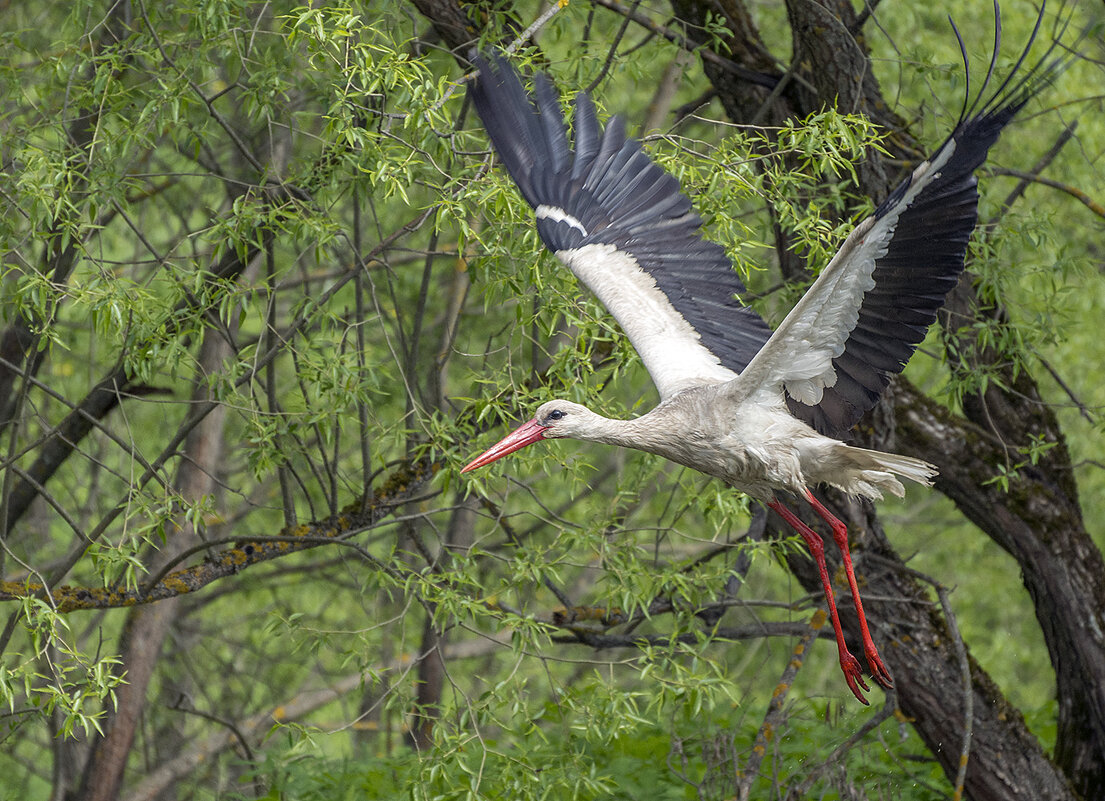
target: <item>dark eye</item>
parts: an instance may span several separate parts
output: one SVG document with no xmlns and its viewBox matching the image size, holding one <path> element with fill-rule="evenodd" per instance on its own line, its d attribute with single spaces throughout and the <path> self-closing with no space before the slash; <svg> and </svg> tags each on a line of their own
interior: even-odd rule
<svg viewBox="0 0 1105 801">
<path fill-rule="evenodd" d="M 547 415 L 546 420 L 559 420 L 565 417 L 566 413 L 561 410 L 553 410 Z"/>
</svg>

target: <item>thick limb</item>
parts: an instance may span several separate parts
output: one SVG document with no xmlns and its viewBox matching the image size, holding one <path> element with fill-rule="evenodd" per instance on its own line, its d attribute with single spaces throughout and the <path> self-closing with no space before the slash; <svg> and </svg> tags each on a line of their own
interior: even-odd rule
<svg viewBox="0 0 1105 801">
<path fill-rule="evenodd" d="M 835 541 L 841 551 L 844 567 L 858 617 L 865 655 L 874 678 L 884 687 L 889 688 L 894 685 L 885 665 L 882 661 L 870 634 L 853 568 L 848 541 L 847 526 L 836 517 L 808 491 L 806 495 L 811 505 L 821 518 L 832 527 Z"/>
<path fill-rule="evenodd" d="M 821 536 L 801 520 L 791 511 L 775 500 L 766 504 L 774 511 L 789 525 L 799 533 L 806 543 L 815 561 L 822 583 L 838 648 L 839 661 L 849 687 L 858 700 L 865 704 L 869 703 L 860 690 L 869 691 L 868 686 L 863 679 L 861 666 L 846 646 L 824 556 L 824 545 Z"/>
</svg>

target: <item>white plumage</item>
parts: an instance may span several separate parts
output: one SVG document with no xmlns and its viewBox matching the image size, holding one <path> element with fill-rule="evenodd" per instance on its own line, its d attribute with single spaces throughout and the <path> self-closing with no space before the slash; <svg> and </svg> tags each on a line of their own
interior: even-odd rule
<svg viewBox="0 0 1105 801">
<path fill-rule="evenodd" d="M 576 98 L 575 148 L 570 147 L 555 92 L 546 77 L 538 75 L 532 98 L 506 61 L 475 58 L 481 74 L 469 93 L 502 161 L 535 211 L 538 230 L 545 244 L 604 303 L 640 355 L 660 394 L 660 405 L 635 420 L 612 420 L 566 400 L 540 405 L 533 418 L 468 464 L 463 471 L 478 468 L 539 440 L 564 437 L 646 450 L 715 477 L 767 504 L 804 537 L 818 565 L 846 680 L 856 697 L 866 704 L 861 666 L 846 647 L 824 559 L 822 538 L 775 498 L 779 489 L 805 498 L 830 526 L 842 556 L 859 620 L 864 649 L 873 677 L 887 687 L 892 683 L 869 632 L 851 562 L 846 529 L 809 491 L 821 483 L 872 500 L 905 492 L 899 478 L 930 485 L 937 470 L 921 460 L 848 446 L 838 438 L 866 412 L 916 348 L 963 268 L 967 241 L 978 214 L 975 172 L 1003 128 L 1039 89 L 1053 80 L 1063 63 L 1045 59 L 1014 80 L 1031 46 L 1031 39 L 1012 74 L 993 94 L 966 109 L 949 139 L 856 228 L 775 332 L 734 297 L 744 289 L 720 247 L 701 238 L 700 221 L 675 180 L 647 158 L 616 116 L 603 128 L 586 93 Z"/>
<path fill-rule="evenodd" d="M 737 373 L 721 365 L 721 360 L 702 345 L 700 336 L 681 315 L 677 314 L 650 274 L 644 271 L 632 256 L 610 244 L 591 244 L 569 250 L 557 251 L 556 255 L 597 297 L 608 310 L 619 309 L 614 315 L 641 358 L 663 400 L 692 387 L 727 381 L 737 378 Z"/>
</svg>

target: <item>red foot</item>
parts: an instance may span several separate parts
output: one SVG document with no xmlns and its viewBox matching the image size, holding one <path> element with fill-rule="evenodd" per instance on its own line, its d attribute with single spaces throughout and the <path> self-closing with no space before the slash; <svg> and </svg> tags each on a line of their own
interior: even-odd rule
<svg viewBox="0 0 1105 801">
<path fill-rule="evenodd" d="M 865 654 L 870 670 L 872 676 L 884 689 L 891 689 L 894 685 L 888 670 L 882 661 L 872 642 L 870 649 L 865 647 Z"/>
<path fill-rule="evenodd" d="M 849 651 L 840 652 L 840 665 L 849 688 L 858 700 L 865 705 L 869 705 L 869 702 L 861 692 L 860 688 L 866 692 L 870 689 L 862 677 L 862 670 L 859 662 Z"/>
</svg>

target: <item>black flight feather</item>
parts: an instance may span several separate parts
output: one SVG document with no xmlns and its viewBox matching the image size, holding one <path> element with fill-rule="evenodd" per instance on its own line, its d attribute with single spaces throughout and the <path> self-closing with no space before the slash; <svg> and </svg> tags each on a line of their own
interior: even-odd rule
<svg viewBox="0 0 1105 801">
<path fill-rule="evenodd" d="M 885 255 L 876 260 L 872 277 L 876 286 L 864 296 L 856 324 L 845 343 L 845 351 L 832 362 L 838 378 L 834 386 L 825 389 L 821 403 L 811 407 L 788 397 L 790 411 L 822 433 L 837 437 L 847 432 L 875 403 L 893 376 L 901 372 L 963 272 L 969 239 L 977 220 L 978 193 L 976 172 L 1005 127 L 1039 91 L 1051 84 L 1067 65 L 1066 57 L 1051 58 L 1055 45 L 1025 74 L 1020 72 L 1041 25 L 1043 8 L 1027 44 L 1011 72 L 996 90 L 987 95 L 1001 41 L 1001 17 L 995 2 L 995 44 L 984 84 L 970 107 L 966 100 L 958 124 L 936 153 L 953 146 L 954 151 L 937 176 L 901 214 Z M 895 210 L 903 201 L 913 179 L 911 175 L 890 194 L 873 214 L 877 219 Z M 969 65 L 963 40 L 953 25 L 968 73 Z"/>
<path fill-rule="evenodd" d="M 626 137 L 623 120 L 613 116 L 602 129 L 589 96 L 582 92 L 575 101 L 574 130 L 575 154 L 568 147 L 559 104 L 548 80 L 541 74 L 535 80 L 535 98 L 526 93 L 510 64 L 500 56 L 492 63 L 478 55 L 472 59 L 481 72 L 470 91 L 473 103 L 503 163 L 531 207 L 555 207 L 581 225 L 547 216 L 538 218 L 537 229 L 544 243 L 554 252 L 579 248 L 592 244 L 610 244 L 630 256 L 649 274 L 674 308 L 701 337 L 701 343 L 728 368 L 739 373 L 768 339 L 772 330 L 758 314 L 738 301 L 745 287 L 721 247 L 701 238 L 701 221 L 675 179 L 650 160 L 635 141 Z M 568 158 L 560 158 L 567 148 Z"/>
<path fill-rule="evenodd" d="M 566 217 L 538 216 L 537 229 L 545 245 L 554 252 L 607 243 L 628 254 L 649 274 L 674 308 L 697 331 L 702 345 L 732 371 L 740 373 L 773 333 L 757 312 L 741 304 L 737 296 L 746 289 L 720 246 L 701 238 L 701 221 L 676 180 L 648 158 L 634 140 L 626 138 L 623 120 L 615 115 L 602 129 L 589 96 L 580 92 L 575 101 L 574 130 L 575 151 L 570 147 L 556 92 L 545 75 L 537 75 L 532 98 L 509 63 L 499 55 L 493 64 L 478 54 L 472 59 L 481 72 L 469 93 L 502 162 L 531 207 L 552 207 Z M 957 126 L 935 154 L 954 148 L 938 175 L 903 209 L 913 176 L 900 183 L 876 210 L 874 217 L 899 216 L 885 254 L 875 261 L 874 286 L 864 295 L 855 324 L 833 364 L 837 378 L 814 407 L 787 398 L 791 411 L 823 434 L 841 437 L 867 412 L 913 354 L 963 270 L 967 245 L 977 218 L 977 180 L 974 175 L 1003 129 L 1037 92 L 1051 83 L 1067 64 L 1064 58 L 1050 58 L 1055 45 L 1027 73 L 1019 74 L 1043 19 L 1042 10 L 1032 35 L 1010 75 L 987 97 L 1000 43 L 1000 12 L 996 10 L 994 53 L 982 88 L 971 104 L 969 90 Z M 967 58 L 962 39 L 956 29 L 966 66 Z"/>
</svg>

